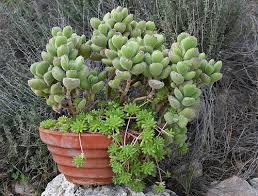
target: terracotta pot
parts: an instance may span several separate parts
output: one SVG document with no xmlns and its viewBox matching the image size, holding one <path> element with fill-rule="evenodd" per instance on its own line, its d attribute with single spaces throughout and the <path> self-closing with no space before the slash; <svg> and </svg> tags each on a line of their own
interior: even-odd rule
<svg viewBox="0 0 258 196">
<path fill-rule="evenodd" d="M 48 149 L 51 153 L 54 161 L 57 163 L 59 171 L 64 174 L 67 180 L 73 183 L 83 185 L 88 185 L 92 184 L 96 185 L 111 184 L 112 182 L 113 173 L 110 164 L 109 156 L 107 150 L 109 145 L 111 144 L 112 140 L 106 136 L 101 134 L 89 133 L 85 133 L 81 134 L 81 141 L 83 150 L 85 154 L 86 160 L 83 166 L 79 168 L 76 167 L 73 162 L 73 157 L 81 153 L 80 146 L 79 138 L 78 134 L 72 133 L 64 133 L 41 128 L 39 128 L 40 136 L 41 140 L 48 145 Z"/>
</svg>

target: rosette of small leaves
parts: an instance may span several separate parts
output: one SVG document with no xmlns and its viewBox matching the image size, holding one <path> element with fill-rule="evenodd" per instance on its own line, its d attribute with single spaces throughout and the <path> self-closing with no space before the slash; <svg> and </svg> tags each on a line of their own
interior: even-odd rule
<svg viewBox="0 0 258 196">
<path fill-rule="evenodd" d="M 66 116 L 60 116 L 57 120 L 55 125 L 54 128 L 54 129 L 58 130 L 62 132 L 68 132 L 66 131 L 70 130 L 71 124 L 71 119 Z"/>
<path fill-rule="evenodd" d="M 165 183 L 163 182 L 157 182 L 154 186 L 153 188 L 156 193 L 163 193 L 165 190 Z"/>
<path fill-rule="evenodd" d="M 71 128 L 72 132 L 77 133 L 81 133 L 85 131 L 87 131 L 87 125 L 85 121 L 86 120 L 77 119 L 77 118 L 73 120 L 71 124 Z"/>
<path fill-rule="evenodd" d="M 27 82 L 36 95 L 39 96 L 45 97 L 48 105 L 52 106 L 53 110 L 58 112 L 64 109 L 68 110 L 68 113 L 72 115 L 79 113 L 85 108 L 87 101 L 93 101 L 88 98 L 93 98 L 104 86 L 103 80 L 105 79 L 107 74 L 105 72 L 97 73 L 96 70 L 90 70 L 86 64 L 85 66 L 84 56 L 88 56 L 86 53 L 86 48 L 90 49 L 89 45 L 85 46 L 86 42 L 86 38 L 84 35 L 80 36 L 73 32 L 71 26 L 67 26 L 62 29 L 58 27 L 52 27 L 52 37 L 46 47 L 46 51 L 41 52 L 42 61 L 31 64 L 30 70 L 34 77 Z M 88 97 L 84 96 L 87 94 Z"/>
<path fill-rule="evenodd" d="M 165 146 L 165 141 L 162 136 L 157 135 L 155 130 L 157 123 L 153 113 L 147 109 L 142 109 L 137 105 L 132 103 L 124 106 L 124 111 L 126 115 L 131 121 L 127 122 L 130 128 L 129 134 L 118 140 L 112 144 L 109 148 L 109 154 L 111 159 L 111 163 L 112 169 L 115 174 L 113 181 L 118 184 L 124 184 L 128 185 L 131 189 L 138 192 L 143 190 L 145 186 L 144 179 L 148 176 L 155 176 L 157 168 L 156 161 L 160 161 L 164 158 Z M 136 133 L 130 130 L 137 130 Z"/>
<path fill-rule="evenodd" d="M 56 122 L 56 120 L 52 119 L 49 119 L 45 120 L 40 123 L 40 127 L 46 129 L 51 129 L 55 128 Z"/>
<path fill-rule="evenodd" d="M 82 167 L 84 164 L 86 160 L 85 154 L 83 153 L 80 154 L 73 157 L 73 162 L 76 167 Z"/>
</svg>

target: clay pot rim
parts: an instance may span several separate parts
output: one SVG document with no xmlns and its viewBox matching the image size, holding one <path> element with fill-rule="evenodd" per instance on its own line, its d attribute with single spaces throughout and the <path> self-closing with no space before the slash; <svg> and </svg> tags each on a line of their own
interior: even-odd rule
<svg viewBox="0 0 258 196">
<path fill-rule="evenodd" d="M 44 132 L 48 134 L 61 135 L 74 136 L 78 137 L 79 133 L 63 132 L 62 132 L 58 130 L 45 129 L 45 128 L 40 127 L 38 128 L 40 132 Z M 81 136 L 99 136 L 97 137 L 102 136 L 108 137 L 110 136 L 106 135 L 100 133 L 86 132 L 84 133 L 80 133 Z"/>
</svg>

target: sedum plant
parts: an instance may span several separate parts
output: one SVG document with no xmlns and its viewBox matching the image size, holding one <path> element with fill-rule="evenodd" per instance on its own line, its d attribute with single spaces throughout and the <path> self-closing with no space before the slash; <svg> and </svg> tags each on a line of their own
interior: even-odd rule
<svg viewBox="0 0 258 196">
<path fill-rule="evenodd" d="M 178 35 L 176 42 L 172 44 L 170 50 L 165 47 L 165 37 L 156 30 L 155 23 L 151 21 L 136 21 L 132 14 L 128 14 L 128 9 L 119 6 L 104 16 L 102 20 L 93 17 L 90 21 L 93 31 L 92 36 L 87 42 L 84 35 L 80 36 L 76 35 L 69 26 L 62 29 L 56 26 L 52 30 L 53 37 L 49 41 L 45 50 L 42 54 L 42 61 L 32 64 L 31 71 L 35 77 L 27 82 L 36 95 L 45 97 L 48 105 L 58 112 L 65 110 L 71 116 L 61 116 L 56 120 L 51 119 L 41 122 L 41 127 L 60 131 L 77 133 L 79 137 L 83 132 L 101 133 L 112 137 L 113 143 L 109 148 L 110 162 L 115 175 L 113 179 L 114 183 L 127 185 L 135 191 L 142 191 L 145 186 L 145 179 L 149 176 L 158 176 L 158 182 L 153 186 L 156 192 L 162 192 L 165 188 L 164 178 L 169 174 L 160 168 L 160 162 L 169 154 L 172 143 L 182 153 L 187 152 L 187 125 L 195 118 L 203 88 L 221 79 L 222 75 L 220 71 L 222 66 L 222 61 L 207 60 L 205 53 L 199 53 L 197 38 L 185 32 Z M 102 71 L 90 68 L 85 64 L 84 57 L 94 61 L 101 61 L 106 68 Z M 73 163 L 80 168 L 88 158 L 83 152 L 74 158 Z M 99 93 L 104 94 L 105 100 L 95 96 Z"/>
<path fill-rule="evenodd" d="M 113 181 L 118 184 L 126 184 L 135 191 L 142 191 L 145 185 L 144 180 L 149 175 L 153 176 L 157 173 L 159 173 L 161 179 L 164 172 L 159 167 L 159 163 L 165 156 L 167 152 L 165 146 L 166 142 L 163 136 L 165 134 L 169 134 L 177 137 L 179 133 L 175 133 L 171 130 L 162 128 L 158 126 L 156 117 L 151 108 L 133 103 L 126 104 L 122 106 L 118 103 L 112 102 L 108 102 L 102 104 L 100 109 L 85 113 L 82 113 L 72 118 L 59 117 L 57 120 L 46 120 L 41 123 L 41 127 L 46 128 L 50 128 L 56 130 L 60 130 L 65 125 L 67 126 L 67 130 L 76 133 L 82 133 L 88 131 L 100 133 L 112 136 L 113 140 L 113 144 L 111 144 L 108 151 L 110 156 L 112 169 L 115 174 Z M 82 153 L 74 158 L 74 162 L 78 167 L 82 166 L 85 157 Z M 157 190 L 164 189 L 164 183 L 156 182 Z M 154 134 L 156 129 L 159 135 Z"/>
</svg>

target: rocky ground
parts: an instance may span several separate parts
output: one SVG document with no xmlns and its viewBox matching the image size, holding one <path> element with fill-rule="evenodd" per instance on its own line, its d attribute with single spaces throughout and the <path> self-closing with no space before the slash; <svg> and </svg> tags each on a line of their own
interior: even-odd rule
<svg viewBox="0 0 258 196">
<path fill-rule="evenodd" d="M 258 196 L 258 178 L 255 178 L 249 181 L 251 182 L 249 184 L 247 181 L 240 178 L 236 176 L 234 176 L 221 182 L 215 185 L 208 191 L 207 196 Z"/>
<path fill-rule="evenodd" d="M 134 192 L 127 187 L 115 185 L 99 186 L 82 186 L 84 187 L 74 185 L 73 183 L 68 182 L 65 178 L 63 174 L 61 174 L 56 177 L 50 182 L 48 184 L 45 190 L 42 194 L 41 196 L 177 196 L 173 191 L 167 190 L 164 193 L 160 194 L 156 194 L 151 191 L 147 191 L 146 193 L 141 192 L 139 193 Z"/>
<path fill-rule="evenodd" d="M 56 177 L 50 182 L 48 184 L 45 190 L 41 196 L 177 196 L 177 194 L 172 191 L 168 190 L 167 189 L 164 193 L 158 194 L 153 193 L 151 190 L 147 191 L 144 193 L 142 192 L 138 193 L 134 192 L 127 187 L 123 186 L 114 185 L 100 186 L 78 186 L 71 183 L 66 180 L 63 174 L 61 174 Z M 214 182 L 213 185 L 206 195 L 207 196 L 258 196 L 258 178 L 254 178 L 248 182 L 247 181 L 236 176 L 227 179 L 223 181 L 218 183 Z"/>
</svg>

